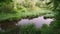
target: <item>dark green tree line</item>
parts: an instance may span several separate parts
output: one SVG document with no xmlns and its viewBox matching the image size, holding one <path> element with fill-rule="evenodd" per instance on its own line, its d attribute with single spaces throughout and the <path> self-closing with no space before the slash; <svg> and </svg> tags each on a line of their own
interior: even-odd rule
<svg viewBox="0 0 60 34">
<path fill-rule="evenodd" d="M 59 17 L 60 13 L 60 0 L 53 0 L 53 6 L 54 4 L 53 9 L 54 7 L 53 12 L 56 13 L 55 16 L 55 20 L 51 23 L 50 28 L 51 26 L 51 34 L 60 34 L 60 15 Z"/>
</svg>

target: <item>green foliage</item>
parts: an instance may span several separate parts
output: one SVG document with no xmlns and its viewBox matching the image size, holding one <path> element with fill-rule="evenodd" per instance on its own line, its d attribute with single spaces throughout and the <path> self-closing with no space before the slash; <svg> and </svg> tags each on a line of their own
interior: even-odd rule
<svg viewBox="0 0 60 34">
<path fill-rule="evenodd" d="M 56 20 L 52 22 L 50 26 L 51 32 L 53 34 L 60 34 L 60 21 L 58 20 Z"/>
<path fill-rule="evenodd" d="M 48 25 L 44 24 L 43 25 L 41 28 L 41 34 L 50 34 L 50 27 L 49 29 Z"/>
<path fill-rule="evenodd" d="M 4 9 L 1 13 L 0 11 L 0 21 L 8 20 L 9 22 L 9 20 L 13 21 L 14 20 L 18 20 L 24 18 L 30 18 L 37 17 L 43 15 L 44 15 L 51 12 L 50 10 L 45 10 L 41 9 L 37 10 L 33 10 L 29 11 L 29 9 L 25 8 L 20 9 L 22 10 L 12 11 L 8 11 L 4 12 Z M 46 12 L 45 13 L 45 11 L 46 11 Z"/>
<path fill-rule="evenodd" d="M 60 5 L 60 0 L 54 0 L 53 4 L 54 2 L 54 10 L 53 8 L 54 12 L 55 14 L 56 12 L 55 17 L 55 21 L 52 22 L 50 26 L 51 30 L 51 33 L 54 34 L 60 34 L 60 15 L 59 17 L 60 13 L 60 7 L 59 9 Z"/>
<path fill-rule="evenodd" d="M 1 29 L 0 34 L 41 34 L 41 33 L 40 29 L 35 29 L 37 28 L 33 25 L 35 24 L 27 24 L 29 25 L 19 26 L 8 29 L 3 32 Z"/>
<path fill-rule="evenodd" d="M 0 12 L 6 12 L 7 13 L 14 12 L 12 3 L 8 4 L 4 3 L 0 5 Z"/>
<path fill-rule="evenodd" d="M 39 10 L 30 10 L 27 8 L 26 8 L 25 3 L 23 7 L 22 8 L 19 4 L 20 7 L 16 7 L 19 8 L 16 10 L 18 11 L 14 10 L 14 6 L 11 4 L 10 3 L 12 0 L 7 1 L 9 0 L 0 0 L 0 21 L 11 20 L 9 21 L 18 20 L 22 18 L 23 18 L 27 17 L 25 18 L 30 17 L 28 18 L 36 17 L 38 15 L 39 16 L 44 15 L 51 12 L 52 11 L 46 10 L 42 9 L 44 10 L 40 10 L 40 7 Z M 20 34 L 60 34 L 60 25 L 59 27 L 60 23 L 60 18 L 59 13 L 60 15 L 60 9 L 57 7 L 60 7 L 60 1 L 59 3 L 60 0 L 54 0 L 54 2 L 51 2 L 55 5 L 51 8 L 55 8 L 53 10 L 58 13 L 55 15 L 56 22 L 55 20 L 53 23 L 52 22 L 49 28 L 47 25 L 43 25 L 41 29 L 36 29 L 34 25 L 31 25 L 27 24 L 29 25 L 20 26 L 18 31 L 19 31 Z M 13 34 L 14 34 L 15 30 L 14 28 L 13 30 L 9 31 L 7 31 L 7 33 L 5 32 L 2 34 L 6 34 L 4 33 L 8 34 L 6 33 Z M 50 1 L 48 4 L 47 2 L 47 5 L 51 4 L 52 5 Z M 36 4 L 39 6 L 39 3 Z M 49 14 L 48 16 L 50 16 Z M 32 3 L 32 5 L 33 5 L 33 4 Z M 28 7 L 28 6 L 27 5 L 27 7 Z M 16 11 L 16 14 L 15 12 Z"/>
<path fill-rule="evenodd" d="M 2 3 L 0 3 L 0 21 L 4 21 L 4 20 L 11 20 L 12 21 L 12 20 L 17 20 L 17 19 L 26 18 L 28 17 L 29 18 L 40 16 L 51 12 L 50 10 L 44 10 L 44 9 L 36 8 L 37 9 L 33 8 L 34 10 L 30 10 L 29 8 L 26 8 L 29 7 L 28 5 L 31 4 L 29 3 L 29 0 L 25 0 L 25 1 L 23 1 L 23 2 L 21 1 L 22 2 L 22 5 L 20 5 L 20 3 L 16 1 L 16 4 L 17 6 L 16 7 L 17 7 L 17 10 L 14 10 L 14 1 L 13 0 L 1 0 L 0 2 L 2 2 Z M 13 1 L 12 3 L 11 1 Z M 37 4 L 39 4 L 38 2 Z M 8 2 L 10 2 L 8 3 Z M 25 6 L 25 5 L 27 5 Z M 26 7 L 26 6 L 28 6 Z M 7 3 L 6 2 L 7 2 Z M 32 4 L 33 5 L 33 4 Z M 46 12 L 45 12 L 46 11 Z"/>
<path fill-rule="evenodd" d="M 0 30 L 0 34 L 19 34 L 19 27 L 17 26 L 15 26 L 11 28 L 6 30 L 4 29 Z"/>
<path fill-rule="evenodd" d="M 40 2 L 38 2 L 37 1 L 36 6 L 40 7 Z"/>
<path fill-rule="evenodd" d="M 33 24 L 29 24 L 27 25 L 21 26 L 20 29 L 20 34 L 41 34 L 41 32 L 38 28 L 37 30 Z"/>
<path fill-rule="evenodd" d="M 12 0 L 0 0 L 0 3 L 6 2 L 10 3 L 8 2 L 12 2 Z"/>
</svg>

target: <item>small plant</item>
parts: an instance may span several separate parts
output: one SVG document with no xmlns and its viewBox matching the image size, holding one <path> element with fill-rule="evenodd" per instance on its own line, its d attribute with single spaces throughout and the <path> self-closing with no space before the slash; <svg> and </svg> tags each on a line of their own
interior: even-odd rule
<svg viewBox="0 0 60 34">
<path fill-rule="evenodd" d="M 23 34 L 41 34 L 41 33 L 40 29 L 36 29 L 34 25 L 35 24 L 28 24 L 20 27 L 20 32 L 18 33 Z"/>
</svg>

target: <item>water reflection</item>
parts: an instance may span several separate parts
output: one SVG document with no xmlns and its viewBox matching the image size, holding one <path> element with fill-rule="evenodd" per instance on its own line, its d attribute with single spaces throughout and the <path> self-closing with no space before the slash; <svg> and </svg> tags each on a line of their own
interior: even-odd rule
<svg viewBox="0 0 60 34">
<path fill-rule="evenodd" d="M 27 19 L 22 19 L 17 23 L 19 24 L 15 24 L 19 26 L 22 25 L 23 26 L 25 24 L 30 24 L 35 23 L 33 24 L 37 27 L 41 27 L 43 24 L 47 24 L 49 27 L 49 24 L 54 20 L 49 18 L 48 19 L 44 19 L 44 16 L 39 16 L 41 17 L 30 19 L 31 20 Z"/>
<path fill-rule="evenodd" d="M 4 23 L 0 24 L 0 31 L 3 32 L 12 32 L 10 31 L 14 32 L 14 34 L 17 32 L 18 34 L 20 24 L 22 26 L 28 24 L 32 24 L 33 22 L 36 28 L 40 28 L 43 24 L 47 24 L 49 27 L 49 24 L 54 20 L 50 18 L 46 19 L 45 20 L 43 16 L 42 16 L 39 17 L 31 19 L 22 19 L 19 21 L 18 22 L 18 23 L 13 22 L 9 22 L 8 24 L 8 22 L 3 24 Z M 17 28 L 17 26 L 18 26 L 18 27 Z"/>
</svg>

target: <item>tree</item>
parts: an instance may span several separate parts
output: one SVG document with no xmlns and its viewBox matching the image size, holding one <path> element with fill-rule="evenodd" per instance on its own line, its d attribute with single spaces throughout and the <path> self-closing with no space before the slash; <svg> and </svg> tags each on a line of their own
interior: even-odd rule
<svg viewBox="0 0 60 34">
<path fill-rule="evenodd" d="M 60 15 L 59 17 L 60 13 L 60 7 L 59 9 L 60 5 L 60 0 L 53 0 L 54 5 L 53 9 L 54 7 L 53 12 L 54 12 L 56 13 L 55 17 L 55 21 L 54 21 L 50 24 L 51 32 L 53 34 L 60 34 Z"/>
</svg>

